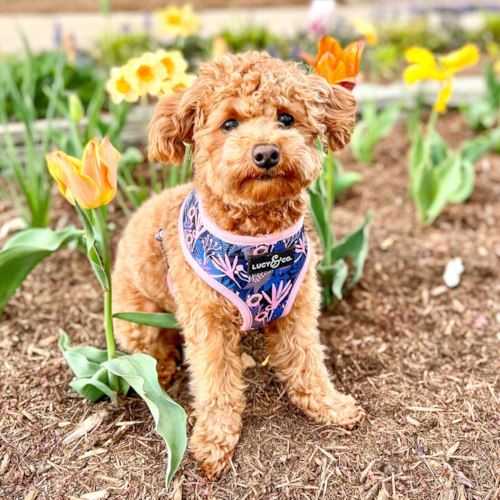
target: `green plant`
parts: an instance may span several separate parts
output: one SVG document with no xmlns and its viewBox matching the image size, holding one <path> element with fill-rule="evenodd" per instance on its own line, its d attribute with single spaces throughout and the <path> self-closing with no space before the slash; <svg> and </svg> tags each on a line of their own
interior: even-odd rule
<svg viewBox="0 0 500 500">
<path fill-rule="evenodd" d="M 9 72 L 16 86 L 21 89 L 28 73 L 32 83 L 29 88 L 30 95 L 37 118 L 45 118 L 49 107 L 49 98 L 45 90 L 54 86 L 56 79 L 57 73 L 61 73 L 64 88 L 78 94 L 84 105 L 87 106 L 92 98 L 97 81 L 103 76 L 104 71 L 90 61 L 87 60 L 72 66 L 60 52 L 46 52 L 39 54 L 32 54 L 27 45 L 25 53 L 21 56 L 10 55 L 0 59 L 2 64 L 2 72 Z M 6 104 L 7 115 L 10 119 L 17 118 L 15 102 L 9 99 Z M 62 68 L 58 67 L 62 63 Z"/>
<path fill-rule="evenodd" d="M 44 259 L 70 242 L 80 238 L 83 232 L 70 226 L 59 232 L 55 232 L 47 228 L 40 228 L 28 229 L 13 236 L 4 246 L 0 252 L 0 291 L 0 321 L 2 312 L 8 300 L 32 270 Z"/>
<path fill-rule="evenodd" d="M 410 193 L 417 207 L 421 220 L 427 225 L 431 225 L 440 214 L 447 203 L 461 203 L 467 200 L 473 192 L 475 181 L 474 163 L 485 153 L 498 145 L 500 141 L 500 128 L 494 130 L 488 134 L 465 141 L 459 151 L 451 151 L 435 129 L 435 124 L 437 117 L 437 112 L 433 111 L 429 122 L 428 129 L 425 136 L 422 127 L 415 134 L 410 152 L 409 163 L 410 185 Z"/>
<path fill-rule="evenodd" d="M 485 68 L 486 93 L 483 98 L 466 107 L 462 107 L 461 110 L 468 126 L 474 130 L 480 130 L 492 128 L 499 122 L 500 110 L 500 79 L 495 73 L 492 64 L 488 63 Z"/>
<path fill-rule="evenodd" d="M 362 115 L 362 119 L 358 122 L 352 135 L 350 145 L 356 160 L 366 163 L 373 163 L 373 150 L 380 140 L 388 135 L 392 129 L 399 115 L 401 108 L 401 104 L 394 104 L 378 112 L 376 102 L 372 101 L 367 101 L 363 106 Z"/>
<path fill-rule="evenodd" d="M 343 238 L 340 242 L 336 242 L 335 234 L 332 227 L 332 215 L 334 203 L 340 192 L 359 180 L 352 172 L 341 174 L 338 164 L 333 158 L 331 152 L 324 157 L 322 173 L 309 189 L 311 214 L 322 246 L 324 255 L 318 271 L 323 283 L 323 302 L 326 307 L 333 303 L 334 298 L 341 300 L 343 296 L 343 289 L 349 275 L 349 267 L 346 259 L 350 259 L 354 268 L 354 273 L 347 287 L 351 287 L 358 282 L 361 276 L 368 251 L 369 227 L 372 217 L 369 213 L 363 223 L 357 230 Z"/>
<path fill-rule="evenodd" d="M 114 66 L 121 66 L 127 63 L 131 58 L 140 56 L 145 52 L 154 52 L 160 48 L 159 44 L 150 34 L 145 32 L 125 33 L 119 33 L 111 32 L 102 34 L 95 42 L 91 52 L 94 59 L 100 64 L 107 67 Z"/>
<path fill-rule="evenodd" d="M 60 54 L 56 66 L 54 83 L 48 103 L 45 126 L 36 128 L 37 113 L 35 99 L 38 76 L 33 54 L 26 45 L 26 57 L 22 82 L 16 82 L 9 66 L 0 62 L 0 121 L 4 126 L 3 139 L 0 143 L 0 172 L 5 179 L 8 187 L 8 193 L 0 191 L 10 204 L 17 208 L 30 227 L 44 227 L 48 224 L 50 207 L 52 179 L 47 171 L 43 154 L 50 148 L 57 133 L 53 125 L 53 121 L 56 109 L 56 101 L 62 91 L 63 79 L 64 57 Z M 16 115 L 24 127 L 24 152 L 20 151 L 10 130 L 7 109 L 7 102 L 12 103 Z"/>
<path fill-rule="evenodd" d="M 163 391 L 159 383 L 156 368 L 156 360 L 144 354 L 126 355 L 116 351 L 113 328 L 113 323 L 110 269 L 110 263 L 106 256 L 110 249 L 103 249 L 107 241 L 102 242 L 99 250 L 96 244 L 94 226 L 101 226 L 105 223 L 97 207 L 86 212 L 76 201 L 76 208 L 83 222 L 88 256 L 95 274 L 103 290 L 104 300 L 104 322 L 107 350 L 102 350 L 89 346 L 73 347 L 65 331 L 60 331 L 59 346 L 65 358 L 76 377 L 70 384 L 73 389 L 88 400 L 95 402 L 107 395 L 115 404 L 121 396 L 125 396 L 131 386 L 147 404 L 155 420 L 157 432 L 163 437 L 168 449 L 168 463 L 166 475 L 167 487 L 179 465 L 186 448 L 186 416 L 184 410 Z M 116 314 L 119 319 L 146 324 L 161 325 L 165 328 L 173 328 L 177 327 L 174 317 L 168 314 L 128 313 Z M 106 230 L 100 227 L 98 233 L 103 234 Z"/>
<path fill-rule="evenodd" d="M 118 171 L 118 182 L 121 194 L 132 206 L 135 209 L 139 208 L 149 197 L 153 193 L 158 193 L 163 189 L 174 187 L 187 182 L 192 173 L 193 161 L 189 146 L 187 146 L 182 165 L 180 167 L 175 165 L 161 165 L 161 174 L 157 170 L 157 163 L 153 162 L 148 162 L 148 169 L 146 173 L 145 169 L 139 170 L 137 168 L 144 160 L 142 153 L 135 148 L 128 148 L 120 160 Z M 129 211 L 119 198 L 120 205 L 125 206 L 124 211 Z"/>
</svg>

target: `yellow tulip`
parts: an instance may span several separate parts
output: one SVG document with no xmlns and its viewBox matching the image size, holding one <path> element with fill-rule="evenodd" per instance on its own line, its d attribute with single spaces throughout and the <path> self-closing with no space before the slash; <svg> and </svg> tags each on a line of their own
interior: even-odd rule
<svg viewBox="0 0 500 500">
<path fill-rule="evenodd" d="M 190 5 L 185 5 L 182 7 L 177 7 L 173 5 L 170 5 L 165 8 L 156 12 L 156 16 L 160 23 L 160 31 L 161 31 L 172 36 L 177 36 L 188 37 L 197 34 L 201 21 L 200 17 L 196 15 Z"/>
<path fill-rule="evenodd" d="M 92 139 L 84 149 L 82 161 L 56 150 L 52 153 L 46 155 L 47 165 L 52 176 L 57 181 L 60 191 L 69 202 L 75 206 L 75 199 L 83 209 L 95 208 L 109 203 L 115 195 L 117 186 L 117 169 L 120 155 L 106 136 L 100 145 L 98 138 Z"/>
<path fill-rule="evenodd" d="M 374 25 L 363 19 L 358 18 L 353 20 L 352 23 L 353 26 L 358 33 L 364 37 L 364 39 L 368 45 L 376 45 L 378 42 L 378 37 L 377 32 Z"/>
<path fill-rule="evenodd" d="M 434 110 L 444 113 L 447 108 L 447 103 L 451 97 L 452 89 L 452 79 L 453 75 L 468 66 L 475 64 L 479 58 L 479 52 L 476 46 L 472 44 L 466 44 L 461 49 L 454 51 L 447 55 L 437 59 L 430 50 L 419 47 L 412 47 L 406 51 L 407 60 L 412 64 L 405 71 L 404 76 L 405 80 L 410 84 L 420 80 L 429 79 L 444 82 L 436 102 L 434 106 Z"/>
</svg>

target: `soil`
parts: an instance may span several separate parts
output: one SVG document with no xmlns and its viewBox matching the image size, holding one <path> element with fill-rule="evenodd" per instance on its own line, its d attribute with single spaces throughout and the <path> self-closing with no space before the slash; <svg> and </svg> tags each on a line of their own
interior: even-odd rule
<svg viewBox="0 0 500 500">
<path fill-rule="evenodd" d="M 376 149 L 374 165 L 356 165 L 349 150 L 339 155 L 345 169 L 361 172 L 363 180 L 342 196 L 334 210 L 334 224 L 340 237 L 360 224 L 368 210 L 374 211 L 369 254 L 362 280 L 346 297 L 323 314 L 319 322 L 334 383 L 340 391 L 354 395 L 369 416 L 352 431 L 314 424 L 291 404 L 270 367 L 261 365 L 267 355 L 261 333 L 246 334 L 240 347 L 259 364 L 245 371 L 247 405 L 242 436 L 233 459 L 233 469 L 218 482 L 207 482 L 188 450 L 168 492 L 164 491 L 166 452 L 145 404 L 136 394 L 126 398 L 122 406 L 84 401 L 67 385 L 73 376 L 57 347 L 57 328 L 65 329 L 74 343 L 104 347 L 101 294 L 84 255 L 67 247 L 38 266 L 7 305 L 0 328 L 1 391 L 0 436 L 0 499 L 63 500 L 101 491 L 111 499 L 376 499 L 500 499 L 500 277 L 500 156 L 488 155 L 476 165 L 477 187 L 466 204 L 448 206 L 432 227 L 424 227 L 416 218 L 415 209 L 407 191 L 407 141 L 404 125 L 400 124 Z M 168 393 L 187 409 L 189 434 L 192 426 L 187 367 L 181 364 Z M 455 146 L 469 134 L 459 114 L 451 113 L 440 119 L 439 130 Z M 454 257 L 462 257 L 465 268 L 459 287 L 446 289 L 442 277 L 447 262 Z M 83 420 L 102 411 L 100 426 L 72 444 L 62 442 Z M 55 193 L 54 219 L 62 225 L 75 218 L 70 207 Z M 115 244 L 125 219 L 118 211 L 112 216 L 117 224 Z M 15 215 L 0 206 L 0 223 Z"/>
<path fill-rule="evenodd" d="M 99 10 L 99 0 L 73 0 L 69 2 L 66 0 L 0 0 L 0 13 L 50 13 L 73 12 L 94 12 Z M 188 3 L 196 9 L 227 8 L 250 7 L 275 7 L 280 6 L 303 5 L 308 3 L 308 0 L 190 0 Z M 150 11 L 156 9 L 164 8 L 169 3 L 165 0 L 143 0 L 139 2 L 136 0 L 111 0 L 111 6 L 114 11 Z M 180 5 L 187 2 L 172 2 Z"/>
</svg>

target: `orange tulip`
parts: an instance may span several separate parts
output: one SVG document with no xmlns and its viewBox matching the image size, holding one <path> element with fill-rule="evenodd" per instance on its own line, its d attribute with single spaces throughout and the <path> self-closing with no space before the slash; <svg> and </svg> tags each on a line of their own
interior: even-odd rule
<svg viewBox="0 0 500 500">
<path fill-rule="evenodd" d="M 323 36 L 318 44 L 318 53 L 316 59 L 309 55 L 302 53 L 302 58 L 312 66 L 317 74 L 323 77 L 331 84 L 339 84 L 351 90 L 355 86 L 364 45 L 361 40 L 350 44 L 346 48 L 342 49 L 337 41 L 333 38 L 328 36 Z"/>
<path fill-rule="evenodd" d="M 91 140 L 84 149 L 82 161 L 67 155 L 63 152 L 56 150 L 52 153 L 46 155 L 47 162 L 50 173 L 58 183 L 60 191 L 69 202 L 75 206 L 75 199 L 83 209 L 90 209 L 108 204 L 114 196 L 117 188 L 117 169 L 120 155 L 106 136 L 100 145 L 98 137 Z"/>
</svg>

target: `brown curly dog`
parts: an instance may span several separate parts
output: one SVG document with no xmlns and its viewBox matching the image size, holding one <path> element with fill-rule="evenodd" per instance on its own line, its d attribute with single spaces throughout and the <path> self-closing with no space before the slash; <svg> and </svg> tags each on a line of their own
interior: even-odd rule
<svg viewBox="0 0 500 500">
<path fill-rule="evenodd" d="M 297 224 L 308 210 L 307 188 L 320 173 L 321 159 L 316 142 L 318 138 L 334 151 L 343 148 L 349 141 L 355 123 L 355 100 L 350 92 L 339 86 L 331 86 L 322 77 L 305 74 L 296 64 L 274 59 L 264 53 L 251 52 L 241 55 L 227 55 L 203 66 L 194 85 L 164 98 L 158 103 L 150 127 L 150 158 L 165 163 L 182 164 L 186 144 L 190 144 L 194 154 L 195 175 L 192 183 L 164 191 L 143 205 L 128 224 L 120 244 L 113 277 L 114 311 L 173 312 L 182 328 L 186 356 L 190 366 L 196 420 L 189 447 L 208 478 L 216 478 L 228 468 L 242 429 L 242 414 L 245 404 L 242 365 L 238 345 L 243 320 L 239 309 L 221 293 L 207 284 L 186 260 L 179 237 L 179 213 L 188 194 L 195 188 L 206 214 L 219 228 L 235 235 L 257 237 L 285 231 Z M 264 328 L 271 364 L 287 389 L 290 400 L 316 422 L 352 427 L 364 415 L 352 397 L 339 393 L 330 382 L 317 327 L 321 296 L 313 256 L 304 269 L 304 278 L 289 313 L 266 324 Z M 116 335 L 121 348 L 129 352 L 143 352 L 157 358 L 159 377 L 166 385 L 176 368 L 176 345 L 183 340 L 174 332 L 115 320 Z M 165 256 L 154 234 L 162 227 Z M 175 300 L 166 281 L 168 271 L 175 294 Z"/>
</svg>

